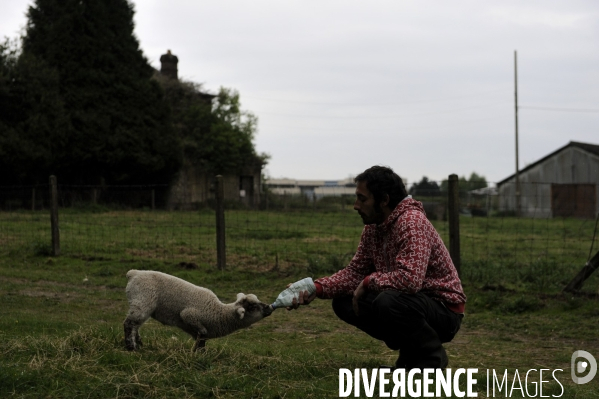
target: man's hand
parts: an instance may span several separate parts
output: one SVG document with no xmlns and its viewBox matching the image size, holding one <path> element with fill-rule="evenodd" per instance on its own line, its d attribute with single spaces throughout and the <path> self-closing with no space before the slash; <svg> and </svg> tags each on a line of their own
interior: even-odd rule
<svg viewBox="0 0 599 399">
<path fill-rule="evenodd" d="M 366 293 L 366 289 L 363 285 L 363 280 L 359 285 L 354 292 L 352 302 L 353 308 L 356 315 L 359 316 L 359 309 L 358 300 Z"/>
<path fill-rule="evenodd" d="M 285 308 L 288 310 L 296 309 L 301 305 L 307 305 L 313 301 L 316 297 L 316 292 L 314 292 L 311 296 L 308 291 L 301 291 L 299 294 L 299 301 L 294 298 L 292 302 L 293 304 L 292 306 Z M 288 284 L 287 287 L 288 288 L 291 284 Z"/>
</svg>

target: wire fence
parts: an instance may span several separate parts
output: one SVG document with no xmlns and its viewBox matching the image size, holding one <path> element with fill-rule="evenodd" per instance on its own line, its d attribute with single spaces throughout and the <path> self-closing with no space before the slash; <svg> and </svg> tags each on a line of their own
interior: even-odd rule
<svg viewBox="0 0 599 399">
<path fill-rule="evenodd" d="M 580 197 L 576 195 L 578 188 L 557 188 L 553 185 L 528 187 L 523 184 L 520 198 L 515 198 L 507 188 L 472 189 L 460 186 L 460 236 L 462 265 L 465 273 L 479 273 L 478 280 L 484 280 L 485 269 L 480 265 L 500 265 L 507 268 L 518 268 L 534 274 L 537 269 L 547 270 L 565 265 L 579 269 L 599 248 L 596 232 L 597 199 L 586 191 Z M 216 216 L 210 203 L 198 204 L 195 210 L 165 210 L 166 186 L 58 186 L 61 255 L 92 260 L 128 261 L 133 260 L 174 262 L 184 265 L 216 265 Z M 230 200 L 225 212 L 227 265 L 239 266 L 269 269 L 299 267 L 314 271 L 335 270 L 346 265 L 356 249 L 363 226 L 359 217 L 353 210 L 353 196 L 344 188 L 336 192 L 332 188 L 327 195 L 315 195 L 262 192 L 259 206 L 250 208 Z M 47 185 L 0 187 L 0 246 L 4 252 L 51 255 L 50 198 L 48 184 Z M 437 182 L 437 190 L 427 191 L 415 186 L 408 188 L 414 198 L 423 202 L 427 215 L 448 246 L 447 194 L 443 192 L 444 182 Z M 580 217 L 581 207 L 588 213 Z M 538 197 L 547 192 L 549 197 Z"/>
</svg>

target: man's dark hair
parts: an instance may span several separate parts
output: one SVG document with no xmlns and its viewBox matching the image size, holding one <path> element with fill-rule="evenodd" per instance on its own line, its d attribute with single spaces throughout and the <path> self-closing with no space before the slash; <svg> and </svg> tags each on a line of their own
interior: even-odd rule
<svg viewBox="0 0 599 399">
<path fill-rule="evenodd" d="M 354 182 L 357 183 L 362 181 L 366 182 L 366 186 L 373 195 L 377 205 L 385 198 L 385 194 L 389 196 L 389 202 L 388 206 L 392 211 L 397 205 L 397 204 L 408 195 L 402 180 L 391 168 L 383 166 L 372 166 L 354 178 Z"/>
</svg>

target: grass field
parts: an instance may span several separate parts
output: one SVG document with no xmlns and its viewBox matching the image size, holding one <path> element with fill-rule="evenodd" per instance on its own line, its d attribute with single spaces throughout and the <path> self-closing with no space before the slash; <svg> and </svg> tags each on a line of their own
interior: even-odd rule
<svg viewBox="0 0 599 399">
<path fill-rule="evenodd" d="M 122 324 L 127 308 L 124 292 L 126 271 L 133 268 L 160 270 L 212 289 L 225 302 L 233 301 L 237 292 L 254 293 L 265 302 L 271 302 L 286 284 L 308 275 L 315 277 L 327 275 L 344 266 L 358 242 L 361 229 L 359 218 L 351 212 L 291 213 L 231 211 L 227 213 L 228 269 L 220 272 L 215 267 L 214 213 L 208 212 L 153 212 L 113 211 L 81 212 L 61 211 L 61 257 L 49 257 L 49 216 L 42 212 L 0 213 L 0 397 L 22 398 L 318 398 L 339 396 L 339 369 L 371 368 L 393 363 L 398 354 L 335 318 L 328 301 L 319 300 L 294 312 L 279 310 L 250 328 L 208 343 L 205 353 L 191 353 L 192 340 L 181 331 L 149 320 L 140 330 L 145 346 L 133 354 L 124 350 Z M 522 376 L 530 369 L 563 369 L 556 374 L 561 384 L 544 382 L 542 395 L 569 398 L 599 398 L 599 376 L 586 385 L 575 385 L 570 377 L 570 357 L 575 350 L 584 349 L 599 358 L 599 303 L 596 297 L 564 295 L 561 290 L 586 262 L 593 233 L 593 223 L 576 220 L 532 220 L 501 218 L 462 218 L 462 279 L 468 299 L 467 314 L 459 334 L 447 346 L 451 368 L 478 368 L 478 397 L 486 397 L 486 370 L 508 371 L 511 388 L 516 368 Z M 592 276 L 585 284 L 586 293 L 597 294 L 599 276 Z M 446 238 L 446 224 L 435 222 L 437 229 Z M 536 374 L 527 384 L 532 397 Z M 522 397 L 525 391 L 516 389 L 510 397 Z"/>
</svg>

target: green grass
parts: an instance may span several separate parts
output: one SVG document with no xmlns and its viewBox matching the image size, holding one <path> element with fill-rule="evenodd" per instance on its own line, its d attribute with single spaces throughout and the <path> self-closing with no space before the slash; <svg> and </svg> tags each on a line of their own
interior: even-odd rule
<svg viewBox="0 0 599 399">
<path fill-rule="evenodd" d="M 215 269 L 214 213 L 208 212 L 70 212 L 61 212 L 62 257 L 49 257 L 48 215 L 40 212 L 0 213 L 0 397 L 15 398 L 212 398 L 321 398 L 338 396 L 338 369 L 372 368 L 393 363 L 398 353 L 335 318 L 329 301 L 319 300 L 294 312 L 280 310 L 248 329 L 208 342 L 205 353 L 191 353 L 192 339 L 179 330 L 149 320 L 140 331 L 145 346 L 133 354 L 124 349 L 122 325 L 128 307 L 124 293 L 125 273 L 131 268 L 160 270 L 212 289 L 225 302 L 233 301 L 237 292 L 254 293 L 265 302 L 271 302 L 286 284 L 308 275 L 316 277 L 332 273 L 346 264 L 358 241 L 361 228 L 358 217 L 348 212 L 292 213 L 228 211 L 228 269 L 222 272 Z M 594 224 L 575 220 L 532 221 L 514 219 L 464 218 L 462 222 L 462 277 L 469 304 L 461 331 L 447 347 L 451 368 L 479 368 L 477 389 L 481 398 L 486 396 L 485 370 L 509 371 L 510 382 L 516 368 L 522 374 L 532 368 L 564 369 L 558 376 L 565 389 L 564 398 L 599 398 L 599 376 L 587 385 L 574 385 L 570 378 L 570 356 L 575 350 L 584 349 L 599 358 L 599 304 L 596 298 L 561 294 L 561 290 L 586 262 Z M 599 280 L 594 274 L 585 284 L 586 293 L 596 293 Z M 558 384 L 546 384 L 543 395 L 560 394 Z M 190 271 L 178 263 L 193 262 L 199 267 Z M 531 243 L 523 238 L 532 236 L 534 256 L 529 255 Z M 444 224 L 434 222 L 445 238 Z"/>
</svg>

